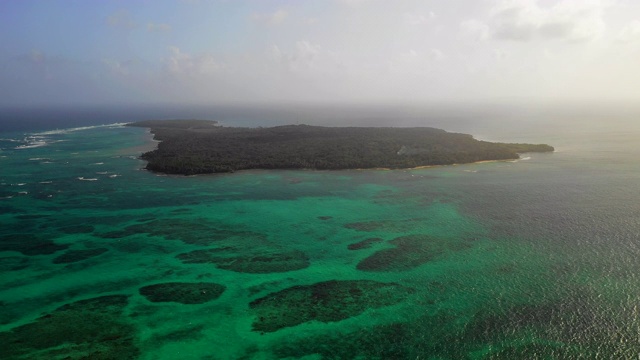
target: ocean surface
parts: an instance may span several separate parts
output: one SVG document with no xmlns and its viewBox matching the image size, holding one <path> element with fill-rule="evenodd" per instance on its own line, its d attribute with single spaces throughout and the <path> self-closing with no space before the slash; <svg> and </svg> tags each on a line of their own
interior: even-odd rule
<svg viewBox="0 0 640 360">
<path fill-rule="evenodd" d="M 556 147 L 555 153 L 523 154 L 520 160 L 393 171 L 249 171 L 217 176 L 165 176 L 145 171 L 138 155 L 156 146 L 147 130 L 122 126 L 130 117 L 47 121 L 32 120 L 30 130 L 13 124 L 0 133 L 0 342 L 4 359 L 624 359 L 638 359 L 640 349 L 640 113 L 575 110 L 488 113 L 481 117 L 468 112 L 450 116 L 428 116 L 417 112 L 369 117 L 348 123 L 322 116 L 308 121 L 315 124 L 433 126 L 493 141 L 547 143 Z M 283 120 L 263 121 L 256 114 L 236 121 L 240 125 L 268 126 Z"/>
</svg>

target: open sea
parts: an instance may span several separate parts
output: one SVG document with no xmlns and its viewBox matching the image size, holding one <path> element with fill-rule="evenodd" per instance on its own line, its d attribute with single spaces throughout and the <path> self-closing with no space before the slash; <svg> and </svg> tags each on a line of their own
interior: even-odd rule
<svg viewBox="0 0 640 360">
<path fill-rule="evenodd" d="M 523 154 L 520 160 L 404 170 L 322 171 L 246 171 L 233 174 L 185 177 L 146 172 L 140 154 L 156 146 L 147 129 L 122 126 L 141 114 L 95 118 L 88 114 L 44 122 L 35 112 L 28 120 L 7 114 L 0 136 L 0 359 L 485 359 L 638 359 L 640 348 L 640 112 L 578 109 L 430 113 L 418 111 L 357 116 L 353 109 L 341 115 L 308 117 L 303 112 L 261 119 L 259 111 L 221 118 L 225 125 L 262 126 L 296 122 L 323 125 L 433 126 L 491 141 L 545 143 L 555 146 L 555 153 Z"/>
</svg>

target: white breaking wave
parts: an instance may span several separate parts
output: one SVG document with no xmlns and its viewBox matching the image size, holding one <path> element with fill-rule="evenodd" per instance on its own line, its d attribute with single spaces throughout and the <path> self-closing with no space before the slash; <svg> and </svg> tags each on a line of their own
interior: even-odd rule
<svg viewBox="0 0 640 360">
<path fill-rule="evenodd" d="M 44 140 L 26 140 L 27 144 L 21 145 L 18 146 L 13 149 L 15 149 L 19 150 L 26 149 L 41 147 L 48 145 L 48 142 Z"/>
<path fill-rule="evenodd" d="M 74 132 L 99 128 L 114 128 L 123 127 L 127 123 L 115 123 L 111 124 L 79 127 L 67 129 L 60 129 L 41 132 L 30 134 L 22 140 L 8 139 L 1 139 L 14 142 L 21 142 L 25 143 L 14 148 L 20 150 L 46 146 L 52 143 L 66 141 L 59 139 L 55 140 L 48 138 L 48 136 L 55 135 L 66 134 Z"/>
<path fill-rule="evenodd" d="M 76 179 L 83 181 L 98 181 L 98 179 L 96 178 L 89 178 L 79 177 Z"/>
<path fill-rule="evenodd" d="M 113 123 L 111 124 L 107 124 L 91 126 L 78 127 L 74 128 L 64 129 L 59 129 L 53 130 L 36 133 L 33 135 L 49 135 L 66 134 L 72 132 L 95 129 L 98 128 L 115 128 L 122 127 L 128 123 Z"/>
<path fill-rule="evenodd" d="M 115 178 L 120 176 L 122 176 L 118 174 L 114 174 L 109 176 L 111 178 Z"/>
</svg>

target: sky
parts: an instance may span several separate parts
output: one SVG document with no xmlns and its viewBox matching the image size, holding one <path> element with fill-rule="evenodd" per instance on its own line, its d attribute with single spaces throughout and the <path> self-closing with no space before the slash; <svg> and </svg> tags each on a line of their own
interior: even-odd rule
<svg viewBox="0 0 640 360">
<path fill-rule="evenodd" d="M 41 0 L 0 0 L 0 107 L 34 107 L 50 105 L 215 104 L 275 103 L 470 102 L 547 102 L 640 101 L 640 0 L 407 0 L 145 0 L 131 1 Z"/>
</svg>

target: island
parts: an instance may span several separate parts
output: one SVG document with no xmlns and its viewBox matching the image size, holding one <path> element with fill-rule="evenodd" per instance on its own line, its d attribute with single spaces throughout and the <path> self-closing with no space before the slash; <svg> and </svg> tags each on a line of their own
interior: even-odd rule
<svg viewBox="0 0 640 360">
<path fill-rule="evenodd" d="M 253 169 L 304 169 L 327 170 L 364 169 L 403 169 L 427 166 L 471 163 L 481 161 L 518 159 L 520 153 L 554 151 L 554 147 L 544 144 L 529 144 L 495 143 L 474 139 L 472 135 L 448 132 L 440 129 L 425 127 L 330 127 L 303 125 L 292 125 L 250 128 L 221 126 L 216 121 L 200 120 L 148 120 L 128 124 L 128 126 L 147 127 L 159 142 L 157 149 L 142 154 L 141 158 L 147 161 L 146 169 L 155 172 L 186 175 L 224 173 Z"/>
</svg>

